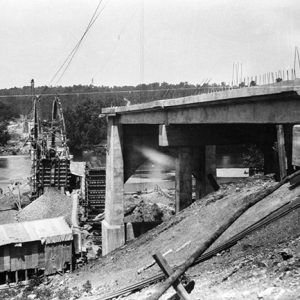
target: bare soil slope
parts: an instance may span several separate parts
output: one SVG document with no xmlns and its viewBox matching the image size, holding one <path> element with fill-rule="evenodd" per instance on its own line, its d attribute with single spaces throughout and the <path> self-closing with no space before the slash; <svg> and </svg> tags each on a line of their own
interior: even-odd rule
<svg viewBox="0 0 300 300">
<path fill-rule="evenodd" d="M 157 274 L 160 270 L 156 265 L 138 274 L 138 270 L 152 262 L 152 254 L 158 251 L 163 252 L 172 251 L 165 257 L 171 266 L 179 265 L 189 256 L 202 241 L 206 240 L 210 233 L 214 232 L 218 226 L 230 217 L 242 203 L 245 196 L 275 183 L 267 179 L 245 181 L 239 185 L 233 185 L 212 194 L 203 199 L 198 201 L 180 213 L 129 244 L 100 259 L 96 264 L 85 271 L 72 275 L 68 281 L 70 287 L 80 286 L 89 279 L 93 287 L 92 293 L 99 299 L 108 292 L 115 291 L 149 277 Z M 223 279 L 235 268 L 240 269 L 239 264 L 255 267 L 255 250 L 266 246 L 267 255 L 272 254 L 272 247 L 278 249 L 278 243 L 292 243 L 299 244 L 299 234 L 300 230 L 299 217 L 299 210 L 284 218 L 292 222 L 281 221 L 267 227 L 266 231 L 260 230 L 256 238 L 250 237 L 251 243 L 245 240 L 230 251 L 230 255 L 226 260 L 226 254 L 190 269 L 188 273 L 196 278 L 195 296 L 205 295 L 204 299 L 213 295 L 212 291 L 220 285 L 220 292 L 223 288 L 221 284 L 226 284 L 231 280 Z M 295 199 L 300 193 L 300 187 L 290 191 L 287 184 L 246 212 L 234 225 L 225 232 L 212 248 L 270 213 L 285 203 Z M 135 295 L 128 296 L 128 299 L 141 299 L 151 292 L 151 287 Z M 244 289 L 237 279 L 236 288 L 234 285 L 229 287 L 229 294 L 233 292 L 238 288 Z M 251 259 L 247 257 L 247 249 L 251 252 Z M 218 299 L 221 294 L 215 297 L 209 299 Z M 220 281 L 215 285 L 216 280 L 214 276 Z M 234 274 L 239 272 L 234 270 Z M 202 291 L 204 286 L 206 290 Z"/>
</svg>

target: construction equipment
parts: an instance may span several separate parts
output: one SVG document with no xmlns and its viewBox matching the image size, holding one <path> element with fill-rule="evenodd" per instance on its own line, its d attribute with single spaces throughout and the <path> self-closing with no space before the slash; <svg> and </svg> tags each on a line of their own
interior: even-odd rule
<svg viewBox="0 0 300 300">
<path fill-rule="evenodd" d="M 50 187 L 54 187 L 61 190 L 63 192 L 69 188 L 70 184 L 70 165 L 69 150 L 66 141 L 66 133 L 65 124 L 62 107 L 59 97 L 55 96 L 52 107 L 52 118 L 51 122 L 45 120 L 41 121 L 39 113 L 40 107 L 40 96 L 35 96 L 34 91 L 34 82 L 32 79 L 31 84 L 31 89 L 33 106 L 32 115 L 32 127 L 29 134 L 31 161 L 31 174 L 30 178 L 31 190 L 31 200 L 35 199 L 44 193 L 45 188 Z"/>
</svg>

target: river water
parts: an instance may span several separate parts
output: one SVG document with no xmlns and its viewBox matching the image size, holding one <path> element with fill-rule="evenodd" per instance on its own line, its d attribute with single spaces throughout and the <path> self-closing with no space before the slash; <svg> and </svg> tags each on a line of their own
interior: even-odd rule
<svg viewBox="0 0 300 300">
<path fill-rule="evenodd" d="M 16 180 L 20 181 L 24 184 L 23 187 L 25 188 L 26 179 L 30 176 L 31 161 L 29 155 L 22 155 L 18 156 L 0 156 L 0 187 L 4 192 L 8 191 L 8 186 L 12 181 Z M 132 185 L 130 189 L 135 189 L 136 179 L 140 185 L 144 181 L 149 181 L 150 178 L 155 177 L 159 177 L 159 181 L 163 181 L 166 183 L 170 181 L 174 182 L 174 178 L 164 178 L 169 175 L 169 174 L 160 170 L 160 176 L 154 175 L 152 168 L 148 166 L 146 169 L 145 174 L 142 175 L 138 172 L 128 183 Z M 237 167 L 237 159 L 233 159 L 235 155 L 230 155 L 222 154 L 217 160 L 219 167 L 228 168 Z M 129 184 L 127 188 L 129 188 Z"/>
<path fill-rule="evenodd" d="M 20 181 L 25 185 L 26 180 L 30 175 L 30 170 L 31 164 L 30 157 L 26 155 L 22 155 L 18 156 L 17 155 L 13 156 L 0 156 L 0 187 L 4 192 L 8 191 L 8 186 L 12 181 L 16 180 Z"/>
</svg>

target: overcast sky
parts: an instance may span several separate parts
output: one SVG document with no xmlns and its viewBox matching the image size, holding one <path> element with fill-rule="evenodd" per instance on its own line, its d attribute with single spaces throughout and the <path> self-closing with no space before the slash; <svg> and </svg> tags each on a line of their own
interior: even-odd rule
<svg viewBox="0 0 300 300">
<path fill-rule="evenodd" d="M 294 46 L 300 46 L 300 0 L 294 0 L 144 0 L 144 24 L 142 32 L 142 0 L 103 0 L 101 7 L 106 6 L 89 32 L 70 66 L 58 84 L 62 85 L 89 84 L 93 81 L 95 85 L 119 85 L 155 82 L 163 82 L 176 83 L 182 81 L 198 83 L 207 78 L 211 78 L 213 82 L 232 81 L 232 63 L 237 62 L 242 63 L 244 77 L 293 67 Z M 29 85 L 30 79 L 34 78 L 38 86 L 47 84 L 80 38 L 86 27 L 99 1 L 95 0 L 0 0 L 0 88 Z"/>
</svg>

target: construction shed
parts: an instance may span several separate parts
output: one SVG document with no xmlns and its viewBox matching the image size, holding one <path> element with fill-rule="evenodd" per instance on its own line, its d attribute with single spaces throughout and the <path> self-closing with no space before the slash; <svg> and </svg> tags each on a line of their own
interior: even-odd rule
<svg viewBox="0 0 300 300">
<path fill-rule="evenodd" d="M 12 282 L 17 282 L 21 280 L 28 280 L 34 274 L 42 272 L 46 275 L 54 274 L 59 271 L 63 272 L 66 267 L 71 268 L 72 262 L 72 245 L 73 237 L 71 229 L 62 216 L 57 218 L 45 219 L 17 223 L 13 223 L 0 225 L 0 284 Z"/>
</svg>

